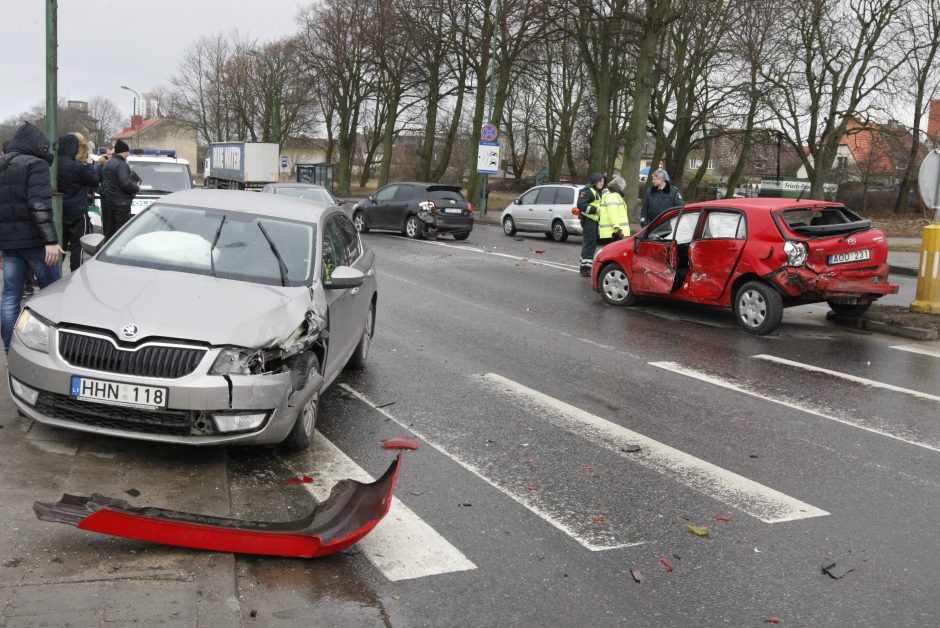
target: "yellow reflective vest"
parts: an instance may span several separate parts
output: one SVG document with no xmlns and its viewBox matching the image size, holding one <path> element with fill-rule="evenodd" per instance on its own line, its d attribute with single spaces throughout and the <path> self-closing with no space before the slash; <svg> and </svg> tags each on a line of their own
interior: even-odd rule
<svg viewBox="0 0 940 628">
<path fill-rule="evenodd" d="M 598 222 L 604 195 L 607 190 L 598 191 L 594 186 L 587 188 L 592 195 L 593 199 L 588 205 L 594 208 L 594 213 L 581 212 L 583 217 Z"/>
<path fill-rule="evenodd" d="M 620 193 L 609 190 L 600 198 L 601 202 L 599 214 L 599 224 L 598 226 L 600 239 L 611 239 L 618 228 L 622 231 L 624 237 L 630 235 L 628 212 L 628 207 L 623 197 Z"/>
</svg>

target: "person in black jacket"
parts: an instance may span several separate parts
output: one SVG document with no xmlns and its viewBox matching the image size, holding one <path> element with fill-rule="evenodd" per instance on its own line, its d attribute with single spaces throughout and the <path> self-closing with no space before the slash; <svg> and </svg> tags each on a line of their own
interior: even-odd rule
<svg viewBox="0 0 940 628">
<path fill-rule="evenodd" d="M 139 176 L 132 172 L 126 160 L 129 153 L 129 146 L 122 140 L 116 140 L 113 156 L 106 162 L 101 172 L 101 195 L 104 237 L 109 238 L 131 218 L 131 207 L 133 199 L 139 191 Z"/>
<path fill-rule="evenodd" d="M 651 176 L 652 184 L 642 205 L 641 212 L 641 227 L 653 222 L 660 214 L 671 208 L 684 206 L 684 201 L 679 190 L 667 180 L 667 173 L 662 169 L 657 169 Z"/>
<path fill-rule="evenodd" d="M 63 235 L 64 247 L 70 254 L 70 267 L 73 272 L 81 265 L 83 258 L 80 242 L 81 237 L 92 232 L 88 211 L 89 201 L 89 190 L 97 188 L 99 184 L 99 178 L 94 166 L 88 163 L 88 142 L 80 133 L 72 133 L 61 136 L 58 140 L 58 191 L 63 195 Z"/>
<path fill-rule="evenodd" d="M 60 273 L 58 263 L 61 250 L 53 219 L 50 167 L 54 157 L 50 150 L 50 143 L 40 129 L 25 122 L 16 132 L 8 146 L 8 151 L 0 160 L 0 261 L 3 273 L 2 303 L 0 303 L 0 324 L 4 349 L 8 352 L 14 325 L 19 314 L 27 269 L 35 273 L 40 289 L 59 279 Z"/>
</svg>

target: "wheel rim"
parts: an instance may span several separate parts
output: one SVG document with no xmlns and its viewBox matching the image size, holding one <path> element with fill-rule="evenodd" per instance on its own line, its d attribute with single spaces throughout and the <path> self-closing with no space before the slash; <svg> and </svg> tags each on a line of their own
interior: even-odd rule
<svg viewBox="0 0 940 628">
<path fill-rule="evenodd" d="M 514 226 L 513 222 L 511 218 L 507 218 L 503 223 L 503 227 L 505 235 L 510 235 L 513 230 Z"/>
<path fill-rule="evenodd" d="M 414 218 L 409 218 L 406 225 L 406 229 L 407 235 L 411 236 L 415 235 L 417 231 L 417 227 L 416 222 Z"/>
<path fill-rule="evenodd" d="M 305 436 L 312 437 L 314 429 L 316 418 L 318 403 L 318 395 L 314 395 L 311 399 L 306 402 L 303 408 L 302 419 L 302 425 Z"/>
<path fill-rule="evenodd" d="M 560 223 L 556 223 L 553 227 L 553 233 L 554 239 L 559 240 L 563 239 L 564 233 L 564 226 Z"/>
<path fill-rule="evenodd" d="M 630 293 L 630 284 L 625 272 L 619 269 L 615 269 L 605 273 L 602 280 L 602 289 L 610 301 L 621 302 L 627 299 Z"/>
<path fill-rule="evenodd" d="M 364 226 L 364 222 L 363 218 L 361 214 L 357 214 L 354 218 L 354 225 L 357 230 L 361 232 Z"/>
<path fill-rule="evenodd" d="M 759 327 L 765 320 L 767 315 L 767 305 L 763 296 L 757 290 L 749 289 L 742 293 L 739 299 L 739 316 L 742 322 L 747 326 L 751 328 Z"/>
<path fill-rule="evenodd" d="M 370 306 L 366 320 L 364 332 L 362 338 L 361 359 L 364 361 L 368 356 L 371 343 L 374 314 L 374 308 Z"/>
</svg>

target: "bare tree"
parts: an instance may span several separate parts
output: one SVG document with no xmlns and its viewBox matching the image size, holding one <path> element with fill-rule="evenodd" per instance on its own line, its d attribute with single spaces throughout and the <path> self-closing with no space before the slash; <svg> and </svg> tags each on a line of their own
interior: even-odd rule
<svg viewBox="0 0 940 628">
<path fill-rule="evenodd" d="M 101 96 L 95 96 L 88 102 L 88 114 L 97 120 L 97 128 L 95 134 L 91 139 L 96 146 L 105 146 L 109 144 L 110 138 L 119 131 L 123 115 L 115 103 L 109 99 Z"/>
</svg>

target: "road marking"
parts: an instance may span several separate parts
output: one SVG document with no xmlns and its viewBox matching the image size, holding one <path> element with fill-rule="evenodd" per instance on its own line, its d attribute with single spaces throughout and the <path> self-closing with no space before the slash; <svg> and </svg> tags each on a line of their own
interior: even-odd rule
<svg viewBox="0 0 940 628">
<path fill-rule="evenodd" d="M 413 434 L 425 443 L 525 508 L 557 529 L 563 532 L 587 549 L 593 551 L 604 551 L 642 545 L 644 542 L 618 543 L 598 543 L 586 538 L 536 503 L 532 498 L 516 494 L 508 487 L 503 485 L 497 480 L 488 475 L 476 465 L 462 458 L 435 442 L 419 431 L 403 422 L 385 410 L 379 407 L 363 394 L 346 384 L 340 384 L 341 388 L 345 390 L 386 418 Z"/>
<path fill-rule="evenodd" d="M 906 394 L 919 398 L 931 401 L 940 401 L 940 396 L 938 396 L 885 383 L 835 371 L 765 354 L 760 354 L 752 357 L 762 360 L 784 365 L 803 370 L 825 374 L 864 385 L 870 387 L 883 389 Z"/>
<path fill-rule="evenodd" d="M 678 482 L 730 506 L 737 508 L 766 523 L 775 523 L 828 515 L 828 512 L 650 438 L 646 436 L 494 373 L 486 373 L 482 377 L 527 404 L 534 405 L 541 415 L 574 433 L 657 472 L 674 477 Z M 625 454 L 622 449 L 626 445 L 640 445 L 642 452 Z"/>
<path fill-rule="evenodd" d="M 819 409 L 787 400 L 773 397 L 748 389 L 729 380 L 716 376 L 709 375 L 672 362 L 651 362 L 650 365 L 684 376 L 731 390 L 792 409 L 847 425 L 909 444 L 940 453 L 940 446 L 924 443 L 902 435 L 892 433 L 882 429 L 867 426 L 855 421 L 829 414 Z"/>
<path fill-rule="evenodd" d="M 373 530 L 357 544 L 367 558 L 391 581 L 399 581 L 447 573 L 477 569 L 475 564 L 395 496 L 388 514 Z M 348 478 L 364 482 L 373 482 L 374 478 L 320 433 L 316 432 L 310 468 L 316 471 L 316 482 L 303 485 L 321 502 L 327 499 L 333 486 L 342 479 Z"/>
<path fill-rule="evenodd" d="M 900 345 L 890 347 L 893 349 L 940 358 L 940 349 L 919 345 Z"/>
<path fill-rule="evenodd" d="M 461 245 L 454 245 L 435 241 L 421 240 L 411 240 L 412 242 L 449 248 L 510 259 L 547 267 L 568 272 L 580 272 L 580 267 L 559 262 L 537 260 L 530 257 L 524 257 L 482 249 Z"/>
</svg>

